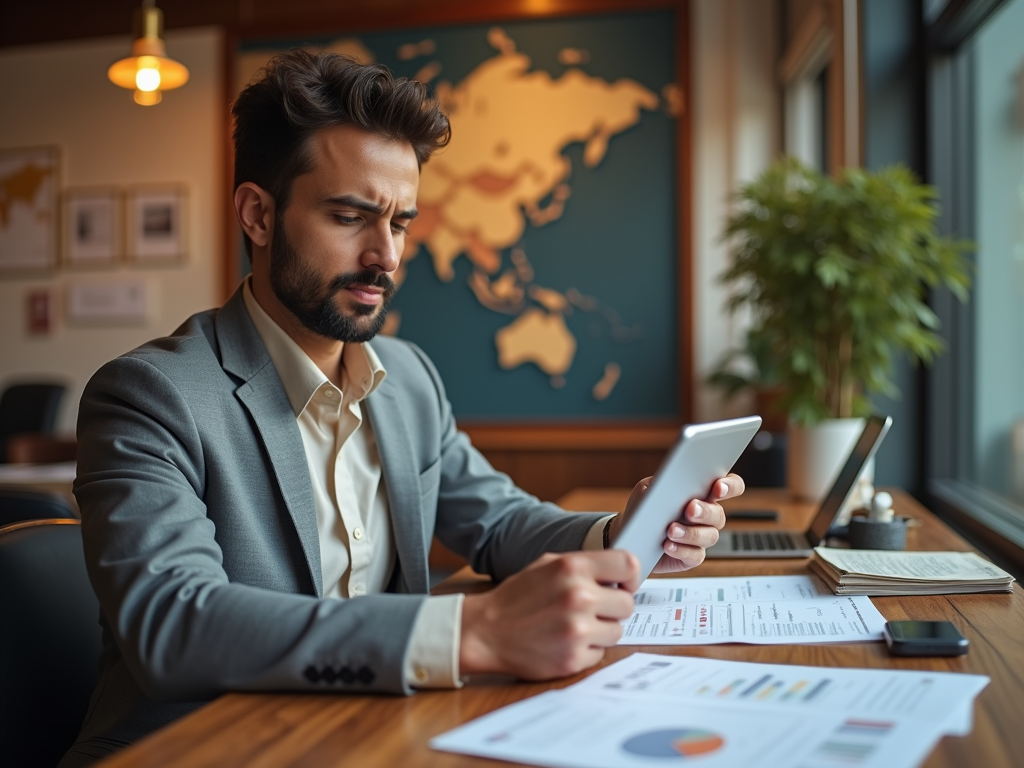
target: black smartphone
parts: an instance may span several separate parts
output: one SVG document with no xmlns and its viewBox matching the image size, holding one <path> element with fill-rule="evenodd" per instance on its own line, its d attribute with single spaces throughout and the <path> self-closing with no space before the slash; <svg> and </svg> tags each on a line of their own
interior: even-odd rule
<svg viewBox="0 0 1024 768">
<path fill-rule="evenodd" d="M 968 652 L 969 642 L 957 629 L 953 624 L 947 621 L 927 621 L 906 620 L 886 622 L 883 634 L 891 653 L 900 656 L 952 656 L 963 655 Z"/>
</svg>

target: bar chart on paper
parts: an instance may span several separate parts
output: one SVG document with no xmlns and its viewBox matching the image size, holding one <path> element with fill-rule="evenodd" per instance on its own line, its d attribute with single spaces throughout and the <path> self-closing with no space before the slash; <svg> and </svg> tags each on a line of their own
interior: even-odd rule
<svg viewBox="0 0 1024 768">
<path fill-rule="evenodd" d="M 594 692 L 602 691 L 667 696 L 680 700 L 742 704 L 772 705 L 802 709 L 832 708 L 860 718 L 910 716 L 947 722 L 950 734 L 970 732 L 970 703 L 987 682 L 985 677 L 960 674 L 954 675 L 901 670 L 862 670 L 748 663 L 637 653 L 582 680 L 576 687 Z"/>
<path fill-rule="evenodd" d="M 756 679 L 739 678 L 718 689 L 710 685 L 702 685 L 695 690 L 695 695 L 700 697 L 713 696 L 722 698 L 731 697 L 741 699 L 754 699 L 762 701 L 773 698 L 782 701 L 796 701 L 811 702 L 823 692 L 832 682 L 827 678 L 812 682 L 807 680 L 786 681 L 775 679 L 769 673 Z"/>
</svg>

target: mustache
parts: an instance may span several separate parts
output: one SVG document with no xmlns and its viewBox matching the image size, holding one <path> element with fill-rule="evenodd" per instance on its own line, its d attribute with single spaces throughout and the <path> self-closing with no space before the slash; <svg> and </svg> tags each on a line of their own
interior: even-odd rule
<svg viewBox="0 0 1024 768">
<path fill-rule="evenodd" d="M 371 270 L 365 270 L 360 272 L 347 273 L 339 275 L 332 279 L 328 287 L 329 293 L 334 293 L 354 285 L 363 285 L 383 289 L 383 298 L 387 301 L 392 297 L 397 289 L 396 284 L 388 274 Z"/>
</svg>

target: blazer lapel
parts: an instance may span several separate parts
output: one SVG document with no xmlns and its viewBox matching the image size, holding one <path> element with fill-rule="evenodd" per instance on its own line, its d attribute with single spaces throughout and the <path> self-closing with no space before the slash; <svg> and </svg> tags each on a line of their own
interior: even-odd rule
<svg viewBox="0 0 1024 768">
<path fill-rule="evenodd" d="M 243 380 L 235 394 L 252 416 L 266 449 L 286 507 L 298 535 L 317 596 L 323 597 L 322 570 L 315 506 L 304 447 L 294 414 L 276 370 L 249 316 L 240 288 L 221 309 L 215 321 L 222 363 L 225 370 Z"/>
<path fill-rule="evenodd" d="M 419 481 L 419 472 L 408 433 L 390 379 L 386 378 L 365 401 L 379 452 L 389 503 L 392 526 L 402 576 L 410 593 L 425 593 L 429 591 L 429 576 L 424 542 L 428 540 L 423 529 L 423 519 Z"/>
</svg>

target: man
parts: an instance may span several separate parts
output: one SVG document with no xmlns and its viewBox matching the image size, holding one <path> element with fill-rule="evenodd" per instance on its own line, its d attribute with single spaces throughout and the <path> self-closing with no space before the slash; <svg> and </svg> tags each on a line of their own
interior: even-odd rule
<svg viewBox="0 0 1024 768">
<path fill-rule="evenodd" d="M 437 372 L 419 348 L 399 340 L 379 338 L 407 228 L 415 216 L 420 164 L 449 140 L 448 121 L 421 86 L 337 56 L 296 51 L 277 58 L 234 104 L 236 161 L 235 206 L 251 257 L 253 274 L 222 308 L 192 317 L 169 338 L 156 340 L 102 367 L 83 394 L 79 425 L 79 475 L 75 483 L 91 580 L 101 601 L 104 647 L 99 681 L 78 741 L 61 765 L 81 765 L 116 750 L 228 690 L 273 690 L 410 693 L 414 688 L 458 686 L 463 675 L 496 671 L 534 680 L 572 674 L 596 663 L 618 639 L 640 577 L 635 557 L 608 547 L 626 516 L 568 514 L 523 492 L 490 467 L 458 431 Z M 668 532 L 661 570 L 679 570 L 699 564 L 725 520 L 715 502 L 692 502 Z M 500 583 L 486 595 L 428 597 L 427 552 L 433 535 Z M 715 484 L 716 499 L 741 494 L 742 481 L 732 475 Z M 630 510 L 647 485 L 638 485 Z"/>
</svg>

